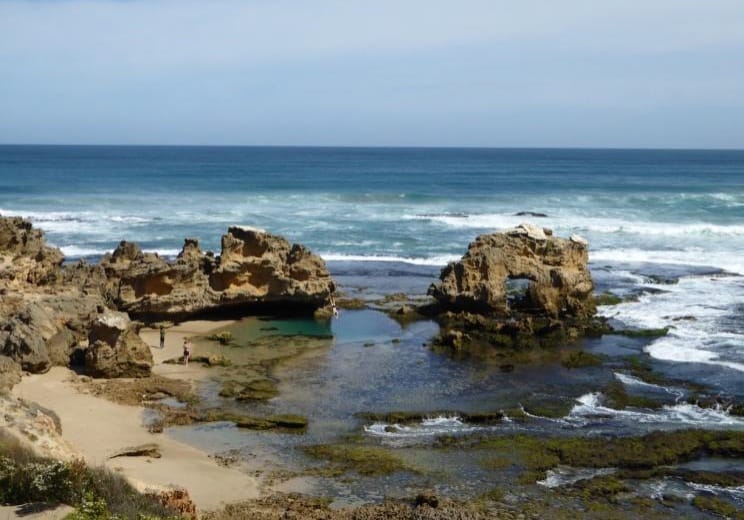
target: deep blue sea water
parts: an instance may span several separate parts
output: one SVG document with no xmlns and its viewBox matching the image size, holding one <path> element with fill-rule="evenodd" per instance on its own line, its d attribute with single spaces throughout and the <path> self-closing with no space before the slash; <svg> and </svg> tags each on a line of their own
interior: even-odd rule
<svg viewBox="0 0 744 520">
<path fill-rule="evenodd" d="M 649 346 L 646 352 L 659 359 L 739 374 L 744 363 L 744 151 L 321 148 L 0 146 L 0 214 L 28 216 L 71 258 L 100 256 L 123 239 L 138 241 L 145 249 L 175 255 L 186 236 L 200 238 L 203 248 L 218 249 L 220 237 L 231 223 L 261 227 L 306 245 L 329 260 L 333 273 L 347 284 L 363 286 L 365 280 L 382 292 L 400 289 L 424 291 L 438 267 L 460 256 L 474 236 L 529 221 L 553 228 L 558 235 L 580 234 L 590 241 L 592 267 L 601 288 L 633 292 L 652 285 L 658 291 L 644 292 L 639 301 L 601 310 L 628 326 L 649 327 L 673 326 L 672 333 Z M 671 275 L 679 283 L 660 286 L 652 275 Z M 514 216 L 521 211 L 545 212 L 547 218 Z M 735 276 L 718 276 L 720 270 Z"/>
</svg>

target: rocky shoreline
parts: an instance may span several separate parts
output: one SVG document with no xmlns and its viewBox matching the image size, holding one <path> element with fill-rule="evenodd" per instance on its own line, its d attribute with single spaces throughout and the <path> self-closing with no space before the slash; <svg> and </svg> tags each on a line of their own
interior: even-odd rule
<svg viewBox="0 0 744 520">
<path fill-rule="evenodd" d="M 140 377 L 148 374 L 152 362 L 148 348 L 136 337 L 141 324 L 164 320 L 179 321 L 206 316 L 265 313 L 331 315 L 330 305 L 335 287 L 322 259 L 302 246 L 257 229 L 234 226 L 222 238 L 221 255 L 201 251 L 196 240 L 187 238 L 177 258 L 169 262 L 155 254 L 143 253 L 136 244 L 124 241 L 97 265 L 81 262 L 63 266 L 64 257 L 58 249 L 46 245 L 42 232 L 33 228 L 30 222 L 16 217 L 0 217 L 0 352 L 5 364 L 16 362 L 27 372 L 43 373 L 53 366 L 83 365 L 94 375 L 109 377 Z"/>
<path fill-rule="evenodd" d="M 336 509 L 325 499 L 281 492 L 283 481 L 313 477 L 332 479 L 383 478 L 422 471 L 393 448 L 369 443 L 358 434 L 302 447 L 301 455 L 314 461 L 308 469 L 276 478 L 253 478 L 221 455 L 209 460 L 205 453 L 161 434 L 167 426 L 217 423 L 273 435 L 304 435 L 315 417 L 270 412 L 266 404 L 281 394 L 275 367 L 331 345 L 334 337 L 322 329 L 313 337 L 257 324 L 254 329 L 268 334 L 237 344 L 233 322 L 197 322 L 185 320 L 261 315 L 301 316 L 327 322 L 335 308 L 385 313 L 405 329 L 419 322 L 436 323 L 438 331 L 426 346 L 453 358 L 468 357 L 506 374 L 515 371 L 515 365 L 548 360 L 568 370 L 590 370 L 602 366 L 604 358 L 573 347 L 579 339 L 613 333 L 639 339 L 667 331 L 615 331 L 596 315 L 596 304 L 620 303 L 605 294 L 598 301 L 588 263 L 588 246 L 581 237 L 558 238 L 549 229 L 523 224 L 513 230 L 476 237 L 461 260 L 446 266 L 426 297 L 392 293 L 375 300 L 343 299 L 322 258 L 275 235 L 247 227 L 230 227 L 222 239 L 221 255 L 201 251 L 197 240 L 187 238 L 178 257 L 169 261 L 125 241 L 97 264 L 66 264 L 60 251 L 46 245 L 42 234 L 23 219 L 0 217 L 0 412 L 2 432 L 47 460 L 73 461 L 82 455 L 68 440 L 74 439 L 89 464 L 103 464 L 122 473 L 142 491 L 161 485 L 156 498 L 188 518 L 200 513 L 215 520 L 238 518 L 465 518 L 575 518 L 577 506 L 589 519 L 621 515 L 660 519 L 679 511 L 736 517 L 727 503 L 705 495 L 691 506 L 669 497 L 649 502 L 633 494 L 627 483 L 681 475 L 693 482 L 742 485 L 737 472 L 695 472 L 667 466 L 711 457 L 737 461 L 744 456 L 742 433 L 725 430 L 712 435 L 702 430 L 647 437 L 602 435 L 589 439 L 548 434 L 488 437 L 477 433 L 459 436 L 436 435 L 427 450 L 447 459 L 451 452 L 478 459 L 482 471 L 508 475 L 509 488 L 496 487 L 468 500 L 453 500 L 432 490 L 374 504 Z M 455 418 L 468 429 L 564 419 L 570 411 L 565 402 L 550 396 L 531 396 L 517 406 L 481 411 L 456 408 L 405 411 L 356 409 L 355 420 L 384 425 L 384 434 L 406 431 L 434 418 Z M 566 466 L 596 471 L 544 499 L 527 490 Z M 628 394 L 620 383 L 602 389 L 605 404 L 613 409 L 663 407 L 666 403 Z M 96 447 L 83 411 L 96 409 L 98 421 L 112 421 L 102 432 L 117 446 Z M 643 364 L 628 360 L 614 365 L 650 384 L 665 382 Z M 189 367 L 178 363 L 181 340 L 194 337 L 196 349 Z M 157 349 L 159 325 L 168 327 L 165 349 Z M 207 382 L 211 390 L 205 400 L 198 390 Z M 276 338 L 291 338 L 279 349 Z M 245 403 L 261 413 L 245 413 Z M 608 464 L 618 475 L 603 474 Z M 722 404 L 712 397 L 710 408 Z"/>
</svg>

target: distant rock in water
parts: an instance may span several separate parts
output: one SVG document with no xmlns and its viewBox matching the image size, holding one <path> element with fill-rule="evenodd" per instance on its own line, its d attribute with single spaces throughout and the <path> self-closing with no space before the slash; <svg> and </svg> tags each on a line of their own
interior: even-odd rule
<svg viewBox="0 0 744 520">
<path fill-rule="evenodd" d="M 539 212 L 527 211 L 522 211 L 515 213 L 514 216 L 525 216 L 539 218 L 547 218 L 548 216 L 547 214 Z"/>
<path fill-rule="evenodd" d="M 474 312 L 489 315 L 509 317 L 517 311 L 556 317 L 563 315 L 580 316 L 591 316 L 595 311 L 592 295 L 594 285 L 588 267 L 588 249 L 584 243 L 546 235 L 542 228 L 523 223 L 516 228 L 503 233 L 488 234 L 477 237 L 461 260 L 450 264 L 442 270 L 440 283 L 432 286 L 429 292 L 443 307 L 449 310 Z M 528 286 L 525 300 L 510 304 L 507 283 L 511 279 L 528 279 Z"/>
<path fill-rule="evenodd" d="M 150 321 L 167 318 L 179 320 L 209 313 L 249 312 L 310 313 L 328 306 L 335 287 L 323 260 L 298 244 L 291 244 L 284 238 L 255 228 L 232 226 L 222 238 L 222 250 L 220 256 L 202 252 L 196 239 L 186 239 L 183 249 L 174 261 L 168 262 L 154 254 L 142 252 L 135 244 L 123 241 L 112 254 L 104 257 L 101 262 L 110 286 L 114 288 L 113 298 L 118 308 L 139 319 Z"/>
<path fill-rule="evenodd" d="M 437 310 L 442 327 L 440 342 L 459 348 L 473 341 L 505 347 L 523 347 L 559 343 L 580 336 L 590 324 L 596 309 L 593 298 L 594 285 L 588 266 L 588 248 L 585 240 L 574 237 L 570 240 L 553 236 L 551 231 L 529 224 L 521 224 L 512 230 L 477 237 L 461 260 L 451 263 L 442 270 L 439 283 L 431 285 L 429 293 L 437 302 Z"/>
</svg>

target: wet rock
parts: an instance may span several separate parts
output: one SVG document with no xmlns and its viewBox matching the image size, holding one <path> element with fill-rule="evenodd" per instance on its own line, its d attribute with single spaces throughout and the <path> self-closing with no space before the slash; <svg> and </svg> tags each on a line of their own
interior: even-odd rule
<svg viewBox="0 0 744 520">
<path fill-rule="evenodd" d="M 416 496 L 415 501 L 416 508 L 425 505 L 433 508 L 437 508 L 439 504 L 439 500 L 433 491 L 428 490 L 420 493 Z"/>
<path fill-rule="evenodd" d="M 141 445 L 123 448 L 117 451 L 108 457 L 110 459 L 121 457 L 141 457 L 160 458 L 162 457 L 159 446 L 155 442 Z"/>
<path fill-rule="evenodd" d="M 547 214 L 539 212 L 529 211 L 522 211 L 515 213 L 514 216 L 527 216 L 539 218 L 547 218 L 548 216 Z"/>
</svg>

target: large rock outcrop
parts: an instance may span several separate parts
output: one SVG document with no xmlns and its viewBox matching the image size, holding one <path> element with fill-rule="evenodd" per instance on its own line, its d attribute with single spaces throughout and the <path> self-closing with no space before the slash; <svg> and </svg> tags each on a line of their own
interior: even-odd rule
<svg viewBox="0 0 744 520">
<path fill-rule="evenodd" d="M 150 375 L 153 359 L 149 346 L 139 337 L 137 329 L 124 312 L 106 311 L 95 319 L 91 326 L 88 339 L 89 346 L 85 351 L 85 365 L 88 372 L 93 376 L 110 378 L 123 377 L 146 377 Z"/>
<path fill-rule="evenodd" d="M 576 236 L 566 239 L 555 237 L 550 230 L 528 224 L 523 224 L 507 232 L 482 235 L 469 245 L 468 250 L 461 260 L 451 263 L 442 270 L 439 283 L 431 285 L 429 293 L 437 302 L 435 308 L 443 327 L 438 342 L 459 349 L 471 343 L 520 348 L 527 346 L 551 346 L 577 337 L 593 326 L 591 319 L 596 310 L 593 298 L 594 286 L 588 266 L 588 246 L 585 240 Z"/>
<path fill-rule="evenodd" d="M 219 257 L 201 251 L 196 239 L 186 239 L 183 249 L 174 261 L 168 262 L 154 254 L 143 253 L 135 244 L 123 241 L 112 254 L 105 257 L 102 261 L 114 300 L 119 309 L 138 319 L 149 321 L 166 318 L 179 319 L 212 313 L 227 313 L 232 311 L 265 313 L 270 312 L 286 313 L 311 312 L 328 305 L 335 287 L 323 260 L 298 244 L 291 245 L 285 238 L 256 229 L 236 226 L 229 228 L 228 233 L 222 237 L 222 251 Z"/>
<path fill-rule="evenodd" d="M 576 237 L 569 240 L 546 234 L 544 229 L 524 224 L 510 231 L 479 236 L 468 248 L 467 252 L 460 261 L 451 263 L 442 270 L 440 283 L 432 286 L 429 292 L 445 309 L 505 317 L 520 313 L 540 314 L 552 317 L 569 316 L 590 316 L 594 314 L 595 308 L 592 295 L 594 286 L 588 267 L 588 249 L 585 241 Z M 526 294 L 510 301 L 509 280 L 525 280 L 527 284 Z"/>
<path fill-rule="evenodd" d="M 41 231 L 34 229 L 29 221 L 16 217 L 0 217 L 0 353 L 30 372 L 44 372 L 54 365 L 69 366 L 73 352 L 85 345 L 89 324 L 104 310 L 105 304 L 100 287 L 102 270 L 82 264 L 66 267 L 61 266 L 63 256 L 60 250 L 47 245 Z"/>
<path fill-rule="evenodd" d="M 62 266 L 63 256 L 60 250 L 46 245 L 42 231 L 34 229 L 29 221 L 20 218 L 0 216 L 0 355 L 13 361 L 4 361 L 0 369 L 15 374 L 18 368 L 35 373 L 47 371 L 51 366 L 84 363 L 92 374 L 107 377 L 136 377 L 148 374 L 152 363 L 149 351 L 137 336 L 127 313 L 112 319 L 112 311 L 123 311 L 143 320 L 170 319 L 179 320 L 198 315 L 236 313 L 302 313 L 327 308 L 335 288 L 323 260 L 300 245 L 293 245 L 283 238 L 253 228 L 233 227 L 222 238 L 222 254 L 203 253 L 195 239 L 186 239 L 183 250 L 174 261 L 169 262 L 154 254 L 143 253 L 135 243 L 123 242 L 97 266 L 82 262 Z M 10 375 L 6 381 L 14 381 L 16 376 Z"/>
<path fill-rule="evenodd" d="M 17 217 L 0 217 L 0 278 L 7 282 L 28 283 L 38 285 L 52 283 L 60 277 L 60 267 L 64 258 L 62 252 L 57 248 L 47 246 L 41 231 L 33 228 L 30 221 Z"/>
</svg>

